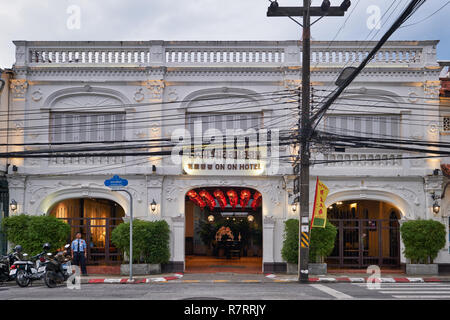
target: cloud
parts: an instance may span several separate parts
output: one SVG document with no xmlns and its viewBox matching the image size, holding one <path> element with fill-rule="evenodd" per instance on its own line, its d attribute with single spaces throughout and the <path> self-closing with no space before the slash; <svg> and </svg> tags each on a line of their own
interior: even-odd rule
<svg viewBox="0 0 450 320">
<path fill-rule="evenodd" d="M 301 39 L 301 28 L 289 19 L 282 17 L 269 18 L 265 16 L 270 1 L 262 0 L 190 0 L 66 0 L 18 0 L 3 4 L 0 17 L 0 67 L 11 67 L 14 61 L 14 48 L 12 40 L 146 40 L 284 40 Z M 312 27 L 312 37 L 316 40 L 378 40 L 409 2 L 409 0 L 354 0 L 345 17 L 326 17 Z M 391 39 L 400 40 L 432 40 L 441 39 L 438 49 L 438 58 L 449 60 L 450 44 L 449 28 L 441 27 L 448 24 L 445 19 L 450 14 L 450 5 L 430 18 L 416 25 L 398 30 Z M 366 9 L 373 5 L 379 6 L 382 14 L 390 9 L 383 17 L 381 30 L 370 31 L 367 26 L 367 20 L 370 16 Z M 425 3 L 407 24 L 422 20 L 443 5 L 442 1 L 430 0 Z M 81 28 L 77 30 L 67 29 L 67 8 L 71 5 L 78 5 L 81 10 Z M 299 0 L 278 0 L 281 6 L 299 6 Z M 338 5 L 341 0 L 331 0 L 332 5 Z M 315 0 L 312 5 L 320 5 L 321 0 Z"/>
</svg>

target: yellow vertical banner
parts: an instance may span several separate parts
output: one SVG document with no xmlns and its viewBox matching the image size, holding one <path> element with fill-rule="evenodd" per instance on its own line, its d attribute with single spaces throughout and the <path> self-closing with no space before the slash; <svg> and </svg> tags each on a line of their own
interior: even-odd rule
<svg viewBox="0 0 450 320">
<path fill-rule="evenodd" d="M 327 209 L 325 205 L 325 201 L 329 191 L 328 187 L 320 181 L 317 176 L 316 186 L 315 197 L 312 216 L 311 227 L 318 227 L 325 228 L 327 216 Z"/>
</svg>

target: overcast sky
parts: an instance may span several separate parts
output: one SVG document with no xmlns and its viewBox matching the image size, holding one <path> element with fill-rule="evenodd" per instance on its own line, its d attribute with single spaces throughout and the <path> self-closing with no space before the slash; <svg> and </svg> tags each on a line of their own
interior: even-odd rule
<svg viewBox="0 0 450 320">
<path fill-rule="evenodd" d="M 13 40 L 285 40 L 300 39 L 301 28 L 288 18 L 274 17 L 269 19 L 266 14 L 269 0 L 14 0 L 0 0 L 0 68 L 10 68 L 14 62 L 14 51 Z M 323 19 L 313 26 L 312 34 L 313 40 L 365 40 L 369 39 L 378 40 L 411 0 L 352 0 L 352 4 L 345 17 L 329 17 Z M 399 29 L 390 40 L 441 40 L 438 49 L 438 60 L 450 60 L 450 0 L 428 0 L 406 24 L 420 23 Z M 299 6 L 304 2 L 300 0 L 278 0 L 280 6 Z M 381 29 L 369 29 L 376 24 L 377 8 L 382 15 L 387 12 L 381 21 Z M 420 22 L 444 5 L 445 7 L 428 19 Z M 312 5 L 320 5 L 323 0 L 313 0 Z M 331 0 L 332 5 L 339 5 L 342 0 Z"/>
</svg>

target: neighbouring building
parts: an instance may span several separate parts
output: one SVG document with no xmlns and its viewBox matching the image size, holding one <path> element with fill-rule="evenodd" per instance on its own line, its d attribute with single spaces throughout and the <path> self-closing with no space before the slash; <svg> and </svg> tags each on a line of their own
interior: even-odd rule
<svg viewBox="0 0 450 320">
<path fill-rule="evenodd" d="M 10 80 L 12 76 L 11 70 L 7 69 L 0 69 L 0 119 L 2 131 L 0 135 L 0 152 L 7 152 L 8 134 L 7 135 L 8 124 L 7 124 L 9 113 L 9 92 Z M 6 177 L 6 173 L 8 169 L 8 164 L 7 159 L 3 158 L 0 161 L 0 226 L 4 217 L 9 216 L 9 207 L 8 186 Z M 7 250 L 7 243 L 5 235 L 0 231 L 0 254 L 6 254 Z"/>
<path fill-rule="evenodd" d="M 294 176 L 291 157 L 295 151 L 287 135 L 295 130 L 301 71 L 301 43 L 297 41 L 113 41 L 89 42 L 15 41 L 16 56 L 10 88 L 9 143 L 9 152 L 41 149 L 52 152 L 47 158 L 9 158 L 8 184 L 10 200 L 17 202 L 17 208 L 12 214 L 53 215 L 70 223 L 74 232 L 80 230 L 89 241 L 89 263 L 115 263 L 121 258 L 110 241 L 112 228 L 129 217 L 130 200 L 126 194 L 112 191 L 103 183 L 116 174 L 128 180 L 128 190 L 132 193 L 134 217 L 147 220 L 165 219 L 171 227 L 170 262 L 163 271 L 182 271 L 199 265 L 214 268 L 214 263 L 203 262 L 195 257 L 239 256 L 242 262 L 253 266 L 257 272 L 283 272 L 287 267 L 281 256 L 285 220 L 298 217 L 298 210 L 293 206 Z M 315 145 L 312 157 L 316 163 L 311 169 L 311 205 L 317 176 L 329 187 L 329 218 L 339 229 L 335 250 L 328 259 L 329 268 L 380 266 L 399 267 L 406 262 L 399 230 L 400 223 L 412 219 L 436 219 L 448 225 L 449 211 L 443 207 L 438 214 L 433 213 L 434 195 L 441 195 L 445 178 L 440 170 L 441 160 L 416 158 L 414 153 L 394 150 L 336 148 L 331 145 Z M 448 124 L 438 121 L 441 66 L 436 61 L 436 41 L 389 41 L 379 52 L 319 123 L 318 130 L 361 137 L 386 137 L 434 141 L 439 141 Z M 344 66 L 358 65 L 376 42 L 340 41 L 314 41 L 312 45 L 312 70 L 313 106 L 335 87 L 334 82 Z M 258 129 L 258 143 L 269 142 L 263 149 L 264 157 L 253 155 L 244 165 L 228 166 L 198 155 L 194 142 L 207 143 L 213 135 L 216 140 L 227 130 L 242 130 L 245 147 L 255 136 L 250 129 Z M 184 158 L 178 163 L 164 151 L 171 150 L 175 129 L 187 130 L 192 136 L 183 135 L 185 149 L 198 158 Z M 222 148 L 209 148 L 208 154 L 234 154 L 237 145 L 227 139 Z M 436 261 L 443 265 L 450 263 L 448 244 Z M 211 223 L 223 223 L 223 228 L 211 235 L 208 230 Z M 234 239 L 232 247 L 220 246 L 222 237 Z M 121 150 L 103 150 L 108 146 L 123 146 Z"/>
</svg>

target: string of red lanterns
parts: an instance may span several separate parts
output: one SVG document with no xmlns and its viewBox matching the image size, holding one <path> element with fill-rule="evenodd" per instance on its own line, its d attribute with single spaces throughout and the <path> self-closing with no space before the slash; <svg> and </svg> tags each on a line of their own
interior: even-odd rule
<svg viewBox="0 0 450 320">
<path fill-rule="evenodd" d="M 206 204 L 203 200 L 194 190 L 190 190 L 187 194 L 187 195 L 190 199 L 192 201 L 196 204 L 202 209 L 206 206 Z"/>
<path fill-rule="evenodd" d="M 259 206 L 260 208 L 262 201 L 262 197 L 260 192 L 256 191 L 255 192 L 252 199 L 251 195 L 251 191 L 247 189 L 243 189 L 240 193 L 240 195 L 233 189 L 228 190 L 225 195 L 223 191 L 219 189 L 215 189 L 212 196 L 206 189 L 202 189 L 198 194 L 195 190 L 190 190 L 187 195 L 191 201 L 192 201 L 202 209 L 208 206 L 212 212 L 216 205 L 216 200 L 222 210 L 224 210 L 227 204 L 227 196 L 229 201 L 229 203 L 234 211 L 239 202 L 242 209 L 244 210 L 247 206 L 251 198 L 252 200 L 251 207 L 255 212 Z"/>
</svg>

